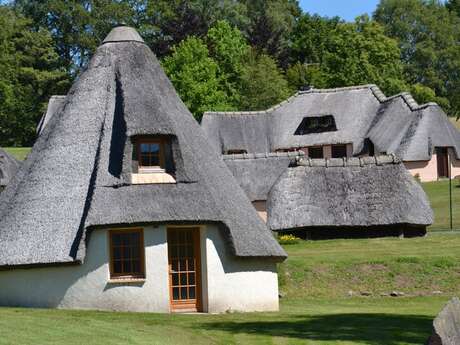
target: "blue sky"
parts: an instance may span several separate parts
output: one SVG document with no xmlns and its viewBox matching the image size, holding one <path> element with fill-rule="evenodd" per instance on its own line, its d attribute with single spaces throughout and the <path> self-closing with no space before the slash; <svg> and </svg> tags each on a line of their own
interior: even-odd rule
<svg viewBox="0 0 460 345">
<path fill-rule="evenodd" d="M 338 16 L 348 21 L 353 21 L 358 16 L 365 13 L 371 14 L 376 8 L 379 0 L 300 0 L 300 3 L 303 10 L 312 14 L 316 13 L 322 16 L 326 16 L 331 17 Z"/>
</svg>

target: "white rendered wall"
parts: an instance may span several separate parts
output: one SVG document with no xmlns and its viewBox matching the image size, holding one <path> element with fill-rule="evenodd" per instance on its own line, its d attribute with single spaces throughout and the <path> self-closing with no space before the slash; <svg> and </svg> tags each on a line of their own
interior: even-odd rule
<svg viewBox="0 0 460 345">
<path fill-rule="evenodd" d="M 108 235 L 106 230 L 97 230 L 92 233 L 89 242 L 86 259 L 83 265 L 4 271 L 0 271 L 0 304 L 14 306 L 90 309 L 169 312 L 168 264 L 165 227 L 154 228 L 145 226 L 144 233 L 146 272 L 146 282 L 123 284 L 109 282 L 109 258 Z"/>
<path fill-rule="evenodd" d="M 80 265 L 0 271 L 0 306 L 11 306 L 112 310 L 146 312 L 170 312 L 169 293 L 168 260 L 166 226 L 158 227 L 144 227 L 146 278 L 144 282 L 128 283 L 111 283 L 109 275 L 109 254 L 107 230 L 96 230 L 91 235 L 84 264 Z M 265 310 L 276 310 L 278 306 L 278 293 L 276 265 L 263 259 L 255 260 L 242 260 L 228 255 L 226 246 L 216 227 L 210 226 L 207 230 L 202 226 L 202 274 L 204 311 L 217 312 L 222 312 L 229 309 L 242 311 Z"/>
<path fill-rule="evenodd" d="M 206 251 L 203 262 L 207 271 L 206 275 L 207 299 L 206 303 L 208 312 L 213 313 L 217 313 L 229 311 L 276 311 L 279 309 L 278 298 L 278 281 L 276 267 L 276 263 L 268 259 L 246 259 L 236 258 L 230 254 L 223 237 L 221 233 L 212 227 L 208 227 L 202 234 L 202 251 Z"/>
</svg>

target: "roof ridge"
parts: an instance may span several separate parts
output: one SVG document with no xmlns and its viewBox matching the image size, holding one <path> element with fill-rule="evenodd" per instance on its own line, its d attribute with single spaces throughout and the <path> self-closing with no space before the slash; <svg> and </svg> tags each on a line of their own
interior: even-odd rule
<svg viewBox="0 0 460 345">
<path fill-rule="evenodd" d="M 208 111 L 204 112 L 203 116 L 208 115 L 232 115 L 236 116 L 241 115 L 256 115 L 267 114 L 286 104 L 290 102 L 301 93 L 299 91 L 294 94 L 285 100 L 269 108 L 264 110 L 254 111 Z"/>
<path fill-rule="evenodd" d="M 312 88 L 308 90 L 303 91 L 299 91 L 299 94 L 320 93 L 328 93 L 345 91 L 356 90 L 370 89 L 375 86 L 377 86 L 374 84 L 365 84 L 361 85 L 349 86 L 344 87 L 330 88 L 318 89 Z"/>
<path fill-rule="evenodd" d="M 385 103 L 393 100 L 397 98 L 402 98 L 405 103 L 411 111 L 416 111 L 424 109 L 431 106 L 440 106 L 435 102 L 429 102 L 419 105 L 410 92 L 403 92 L 387 97 L 376 84 L 369 88 L 380 103 Z"/>
<path fill-rule="evenodd" d="M 378 166 L 394 164 L 400 164 L 401 160 L 393 154 L 385 155 L 362 157 L 340 158 L 325 158 L 319 159 L 303 158 L 297 159 L 298 166 L 313 167 L 362 167 L 371 165 Z"/>
<path fill-rule="evenodd" d="M 297 158 L 306 156 L 304 155 L 306 154 L 302 151 L 295 151 L 291 152 L 275 152 L 255 153 L 233 154 L 226 154 L 222 155 L 223 160 L 230 160 L 247 159 L 245 160 L 254 159 L 278 158 L 282 157 Z"/>
<path fill-rule="evenodd" d="M 238 116 L 245 115 L 258 115 L 267 114 L 292 101 L 296 97 L 300 95 L 318 93 L 330 93 L 346 91 L 369 89 L 375 97 L 380 103 L 385 103 L 398 98 L 402 98 L 411 111 L 416 111 L 424 109 L 431 106 L 440 106 L 434 102 L 429 102 L 419 105 L 417 102 L 409 92 L 403 92 L 390 96 L 386 96 L 376 84 L 365 84 L 363 85 L 349 86 L 345 87 L 333 88 L 317 89 L 313 88 L 309 90 L 301 91 L 297 91 L 296 93 L 285 100 L 265 110 L 253 111 L 208 111 L 204 112 L 203 116 L 208 115 L 210 116 L 215 115 Z"/>
</svg>

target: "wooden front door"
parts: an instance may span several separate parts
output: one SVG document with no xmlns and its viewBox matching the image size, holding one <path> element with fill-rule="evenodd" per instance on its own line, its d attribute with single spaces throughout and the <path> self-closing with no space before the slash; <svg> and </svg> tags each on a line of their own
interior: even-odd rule
<svg viewBox="0 0 460 345">
<path fill-rule="evenodd" d="M 450 176 L 449 175 L 449 166 L 448 153 L 447 148 L 443 147 L 437 147 L 436 149 L 437 165 L 438 178 L 442 178 Z"/>
<path fill-rule="evenodd" d="M 200 267 L 201 263 L 200 256 L 200 235 L 199 228 L 185 228 L 169 228 L 167 236 L 168 248 L 169 268 L 170 302 L 172 311 L 201 311 L 201 276 Z"/>
</svg>

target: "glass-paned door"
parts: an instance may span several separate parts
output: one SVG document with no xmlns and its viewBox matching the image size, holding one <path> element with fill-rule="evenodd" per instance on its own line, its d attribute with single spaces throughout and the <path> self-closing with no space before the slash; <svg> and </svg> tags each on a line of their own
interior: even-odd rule
<svg viewBox="0 0 460 345">
<path fill-rule="evenodd" d="M 183 310 L 192 311 L 200 311 L 201 307 L 200 261 L 199 228 L 169 228 L 167 237 L 168 245 L 170 295 L 171 307 L 173 311 L 179 311 Z"/>
</svg>

